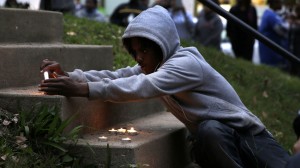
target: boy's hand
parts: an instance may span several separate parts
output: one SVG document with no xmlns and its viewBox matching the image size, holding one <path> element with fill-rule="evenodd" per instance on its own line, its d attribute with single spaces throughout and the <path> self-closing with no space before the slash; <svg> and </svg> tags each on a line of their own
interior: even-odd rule
<svg viewBox="0 0 300 168">
<path fill-rule="evenodd" d="M 57 78 L 51 78 L 47 80 L 43 80 L 39 86 L 39 91 L 42 91 L 49 95 L 61 95 L 69 97 L 88 97 L 89 95 L 89 91 L 88 84 L 86 83 L 80 83 L 75 81 L 68 77 L 64 76 L 61 76 Z"/>
<path fill-rule="evenodd" d="M 65 72 L 64 72 L 59 63 L 55 61 L 51 61 L 47 59 L 43 60 L 41 65 L 40 67 L 41 73 L 45 72 L 46 71 L 50 72 L 49 73 L 50 78 L 55 78 L 59 76 L 67 76 L 69 75 Z"/>
</svg>

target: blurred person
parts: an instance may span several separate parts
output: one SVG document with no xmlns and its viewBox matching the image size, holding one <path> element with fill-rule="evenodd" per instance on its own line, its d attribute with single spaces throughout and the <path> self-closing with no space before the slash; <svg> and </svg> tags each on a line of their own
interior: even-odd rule
<svg viewBox="0 0 300 168">
<path fill-rule="evenodd" d="M 4 3 L 4 7 L 9 8 L 19 8 L 28 9 L 30 5 L 28 4 L 30 3 L 20 3 L 15 0 L 6 0 L 5 5 Z"/>
<path fill-rule="evenodd" d="M 299 58 L 300 58 L 300 4 L 296 4 L 294 8 L 294 16 L 290 18 L 290 26 L 289 37 L 289 41 L 290 49 L 293 54 Z M 291 74 L 298 76 L 300 76 L 300 69 L 299 64 L 292 62 L 291 63 Z"/>
<path fill-rule="evenodd" d="M 105 16 L 98 11 L 97 6 L 98 8 L 98 4 L 97 0 L 86 0 L 86 2 L 84 8 L 83 8 L 75 13 L 76 16 L 80 18 L 85 18 L 96 21 L 101 22 L 106 22 L 107 20 Z"/>
<path fill-rule="evenodd" d="M 227 35 L 232 45 L 232 47 L 234 54 L 237 58 L 242 58 L 249 61 L 252 61 L 254 43 L 256 39 L 246 32 L 240 27 L 234 23 L 228 20 L 226 28 Z M 251 5 L 251 0 L 237 0 L 237 4 L 232 7 L 229 11 L 232 14 L 256 30 L 258 26 L 257 25 L 257 12 L 254 6 Z"/>
<path fill-rule="evenodd" d="M 110 18 L 110 22 L 117 25 L 121 26 L 126 27 L 132 19 L 142 12 L 142 11 L 148 9 L 139 1 L 141 0 L 131 0 L 127 3 L 124 3 L 120 5 L 115 9 Z"/>
<path fill-rule="evenodd" d="M 171 6 L 169 9 L 169 11 L 170 15 L 174 22 L 178 33 L 180 38 L 181 39 L 188 40 L 192 39 L 192 37 L 194 26 L 193 17 L 191 14 L 187 13 L 183 5 L 181 0 L 172 0 L 171 2 Z"/>
<path fill-rule="evenodd" d="M 81 2 L 81 0 L 75 0 L 75 11 L 77 11 L 81 10 L 84 6 Z"/>
<path fill-rule="evenodd" d="M 269 9 L 265 10 L 261 19 L 261 23 L 259 27 L 259 31 L 260 33 L 279 45 L 284 48 L 288 50 L 288 24 L 281 18 L 277 12 L 282 9 L 282 1 L 280 0 L 268 0 Z M 289 64 L 287 60 L 267 46 L 260 42 L 259 43 L 259 48 L 260 62 L 267 65 L 277 67 L 283 70 L 288 70 L 289 68 Z"/>
<path fill-rule="evenodd" d="M 75 9 L 75 5 L 73 0 L 41 0 L 40 5 L 40 9 L 54 11 L 56 11 L 64 13 L 74 13 Z"/>
<path fill-rule="evenodd" d="M 258 117 L 253 114 L 243 103 L 234 89 L 226 79 L 209 64 L 194 46 L 182 47 L 175 25 L 167 10 L 158 5 L 141 13 L 130 22 L 122 37 L 123 44 L 128 52 L 137 63 L 135 66 L 122 68 L 114 71 L 105 70 L 99 71 L 95 70 L 85 71 L 76 68 L 73 72 L 65 72 L 58 62 L 45 59 L 40 66 L 41 72 L 47 71 L 57 77 L 41 81 L 38 89 L 48 95 L 62 95 L 72 97 L 85 97 L 91 100 L 95 99 L 100 101 L 123 102 L 141 101 L 153 98 L 159 98 L 173 115 L 186 126 L 195 139 L 193 151 L 197 163 L 203 168 L 283 168 L 289 156 L 287 152 L 281 147 Z"/>
<path fill-rule="evenodd" d="M 171 1 L 173 0 L 156 0 L 152 6 L 159 5 L 163 7 L 168 10 L 171 8 Z"/>
<path fill-rule="evenodd" d="M 203 8 L 200 12 L 197 17 L 198 20 L 196 24 L 193 37 L 194 41 L 195 41 L 207 47 L 212 47 L 218 50 L 221 50 L 221 34 L 223 30 L 224 29 L 223 24 L 219 16 L 213 11 L 209 8 L 205 6 L 203 6 Z M 217 0 L 211 0 L 218 5 L 219 5 L 219 1 Z"/>
<path fill-rule="evenodd" d="M 149 5 L 150 0 L 139 0 L 141 1 L 141 5 L 143 5 L 145 9 L 147 9 Z"/>
</svg>

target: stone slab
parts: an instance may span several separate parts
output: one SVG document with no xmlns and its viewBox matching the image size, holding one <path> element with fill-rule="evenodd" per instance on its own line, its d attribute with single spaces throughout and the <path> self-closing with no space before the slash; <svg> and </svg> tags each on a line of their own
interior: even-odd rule
<svg viewBox="0 0 300 168">
<path fill-rule="evenodd" d="M 0 43 L 58 43 L 62 43 L 63 31 L 63 21 L 62 14 L 57 12 L 43 11 L 37 11 L 20 9 L 0 8 L 0 23 L 1 27 L 0 32 Z"/>
<path fill-rule="evenodd" d="M 158 100 L 154 99 L 141 102 L 127 103 L 108 103 L 98 100 L 89 101 L 88 99 L 84 98 L 66 98 L 68 97 L 53 95 L 55 96 L 46 95 L 42 92 L 38 92 L 38 86 L 32 86 L 34 87 L 14 88 L 9 88 L 0 90 L 0 107 L 14 113 L 18 113 L 21 110 L 30 113 L 32 108 L 38 104 L 41 104 L 49 106 L 57 106 L 61 114 L 61 118 L 65 119 L 75 114 L 78 114 L 78 116 L 72 123 L 69 128 L 69 129 L 79 125 L 85 126 L 82 132 L 82 134 L 93 132 L 103 129 L 122 122 L 130 121 L 137 118 L 143 117 L 147 115 L 159 112 L 164 111 L 164 107 Z"/>
<path fill-rule="evenodd" d="M 112 46 L 83 45 L 71 45 L 49 44 L 37 44 L 33 45 L 0 45 L 0 88 L 15 87 L 19 87 L 37 85 L 42 78 L 39 68 L 42 60 L 48 58 L 46 59 L 55 60 L 60 62 L 65 71 L 72 71 L 76 68 L 87 70 L 101 70 L 106 69 L 111 70 L 113 66 L 113 57 Z"/>
<path fill-rule="evenodd" d="M 110 157 L 110 168 L 125 167 L 130 167 L 130 165 L 135 165 L 138 167 L 165 168 L 183 168 L 189 164 L 189 156 L 187 150 L 187 144 L 186 140 L 187 132 L 183 124 L 170 113 L 166 112 L 161 113 L 158 113 L 129 122 L 127 122 L 112 126 L 115 128 L 128 128 L 133 127 L 137 130 L 139 134 L 134 136 L 131 136 L 127 134 L 123 135 L 112 135 L 107 131 L 109 128 L 102 130 L 97 133 L 85 135 L 71 151 L 79 155 L 85 156 L 86 163 L 97 165 L 104 168 Z M 108 137 L 108 142 L 103 142 L 98 140 L 99 135 Z M 129 137 L 132 141 L 129 143 L 124 143 L 120 140 L 125 137 Z M 108 143 L 109 148 L 106 147 Z"/>
</svg>

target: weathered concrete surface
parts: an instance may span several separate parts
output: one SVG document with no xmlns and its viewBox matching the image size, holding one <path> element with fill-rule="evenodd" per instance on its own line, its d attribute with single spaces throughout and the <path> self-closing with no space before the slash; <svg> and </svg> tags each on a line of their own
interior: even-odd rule
<svg viewBox="0 0 300 168">
<path fill-rule="evenodd" d="M 30 109 L 39 103 L 50 106 L 57 106 L 60 110 L 62 119 L 65 119 L 77 113 L 79 114 L 76 120 L 74 120 L 70 127 L 74 127 L 80 125 L 85 126 L 82 132 L 82 134 L 98 131 L 98 130 L 123 122 L 130 121 L 137 118 L 151 114 L 159 112 L 164 111 L 164 108 L 161 103 L 157 100 L 150 100 L 142 102 L 136 103 L 106 103 L 102 101 L 98 100 L 90 101 L 85 98 L 69 98 L 62 96 L 50 96 L 38 91 L 38 87 L 36 85 L 35 87 L 15 88 L 4 89 L 0 90 L 0 107 L 7 110 L 11 112 L 17 113 L 20 107 L 26 112 L 31 112 Z"/>
<path fill-rule="evenodd" d="M 113 55 L 111 46 L 82 45 L 73 45 L 42 44 L 38 45 L 0 45 L 0 88 L 15 87 L 21 87 L 26 86 L 37 85 L 41 81 L 42 77 L 39 68 L 42 60 L 48 58 L 46 59 L 54 60 L 58 61 L 62 66 L 65 71 L 72 71 L 76 68 L 87 70 L 99 70 L 106 69 L 111 70 L 113 66 Z"/>
<path fill-rule="evenodd" d="M 30 42 L 35 43 L 53 43 L 62 42 L 63 32 L 63 25 L 62 14 L 57 12 L 41 11 L 37 11 L 17 9 L 12 9 L 0 8 L 0 26 L 1 24 L 0 33 L 0 43 L 26 43 Z"/>
<path fill-rule="evenodd" d="M 187 147 L 186 136 L 187 132 L 183 124 L 170 113 L 162 112 L 163 113 L 158 113 L 132 121 L 128 123 L 124 123 L 112 126 L 115 128 L 128 128 L 133 127 L 140 133 L 136 136 L 124 135 L 113 135 L 107 132 L 109 128 L 102 130 L 95 134 L 87 135 L 80 139 L 77 146 L 71 150 L 73 152 L 83 156 L 86 162 L 91 164 L 95 164 L 102 168 L 107 162 L 107 158 L 110 157 L 111 161 L 110 165 L 112 168 L 127 167 L 131 164 L 139 165 L 139 167 L 160 168 L 183 168 L 189 164 L 189 157 L 187 153 Z M 121 139 L 125 137 L 130 137 L 133 141 L 130 143 L 122 143 Z M 102 142 L 98 140 L 99 135 L 108 137 L 108 142 Z M 109 144 L 109 151 L 108 153 L 107 144 Z M 94 152 L 94 155 L 91 151 L 91 148 Z"/>
</svg>

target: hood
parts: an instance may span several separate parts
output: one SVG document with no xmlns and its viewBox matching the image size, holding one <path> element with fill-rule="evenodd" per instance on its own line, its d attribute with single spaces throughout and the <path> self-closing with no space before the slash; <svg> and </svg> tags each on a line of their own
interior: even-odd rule
<svg viewBox="0 0 300 168">
<path fill-rule="evenodd" d="M 122 38 L 122 39 L 134 37 L 143 37 L 151 40 L 158 44 L 161 47 L 163 55 L 163 62 L 165 62 L 170 56 L 174 54 L 176 50 L 180 47 L 180 40 L 174 23 L 167 10 L 160 6 L 156 5 L 156 6 L 148 9 L 144 11 L 132 20 L 126 29 Z"/>
</svg>

